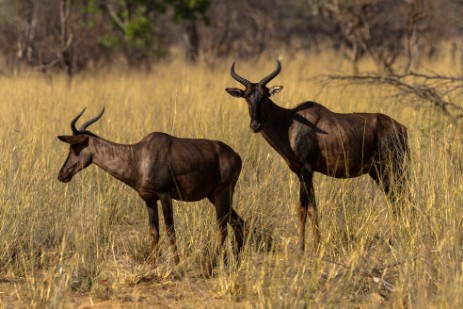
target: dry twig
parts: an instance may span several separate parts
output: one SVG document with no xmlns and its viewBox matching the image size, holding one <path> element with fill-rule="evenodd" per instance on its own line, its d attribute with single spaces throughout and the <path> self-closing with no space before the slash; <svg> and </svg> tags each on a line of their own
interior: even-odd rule
<svg viewBox="0 0 463 309">
<path fill-rule="evenodd" d="M 420 100 L 430 102 L 435 108 L 444 113 L 448 117 L 456 119 L 463 117 L 463 106 L 455 103 L 451 100 L 451 96 L 458 95 L 457 91 L 463 90 L 463 78 L 454 77 L 436 74 L 432 75 L 422 73 L 411 72 L 406 74 L 375 75 L 371 74 L 363 75 L 332 75 L 322 76 L 326 79 L 350 83 L 358 83 L 380 85 L 390 85 L 398 90 L 397 96 L 407 96 L 411 95 Z M 453 112 L 459 112 L 456 114 Z"/>
</svg>

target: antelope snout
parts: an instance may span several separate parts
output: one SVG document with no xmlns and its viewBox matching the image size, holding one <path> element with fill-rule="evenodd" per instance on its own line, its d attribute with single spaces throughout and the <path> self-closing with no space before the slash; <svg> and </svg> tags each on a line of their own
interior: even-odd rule
<svg viewBox="0 0 463 309">
<path fill-rule="evenodd" d="M 251 129 L 253 133 L 257 133 L 261 131 L 262 129 L 262 124 L 259 122 L 255 121 L 251 121 L 250 126 Z"/>
<path fill-rule="evenodd" d="M 59 175 L 58 180 L 62 182 L 67 183 L 71 181 L 71 177 L 60 177 Z"/>
<path fill-rule="evenodd" d="M 65 183 L 70 182 L 72 178 L 72 176 L 68 174 L 61 172 L 60 172 L 58 176 L 58 180 Z"/>
</svg>

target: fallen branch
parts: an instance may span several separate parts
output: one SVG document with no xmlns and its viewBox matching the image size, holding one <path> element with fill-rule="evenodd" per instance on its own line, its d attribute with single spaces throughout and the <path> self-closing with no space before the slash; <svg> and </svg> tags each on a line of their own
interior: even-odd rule
<svg viewBox="0 0 463 309">
<path fill-rule="evenodd" d="M 329 80 L 333 80 L 351 83 L 356 83 L 380 85 L 386 85 L 391 86 L 400 91 L 395 96 L 405 96 L 412 95 L 421 100 L 429 102 L 437 109 L 449 117 L 457 119 L 463 116 L 461 113 L 455 115 L 451 112 L 463 112 L 463 106 L 455 103 L 450 100 L 450 95 L 463 89 L 463 78 L 440 75 L 429 75 L 413 72 L 400 75 L 396 74 L 384 75 L 356 75 L 352 76 L 348 75 L 329 75 L 321 77 Z"/>
</svg>

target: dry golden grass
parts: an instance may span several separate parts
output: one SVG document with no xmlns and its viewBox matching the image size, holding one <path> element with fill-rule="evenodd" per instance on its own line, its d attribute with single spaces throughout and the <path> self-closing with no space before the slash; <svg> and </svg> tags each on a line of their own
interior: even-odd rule
<svg viewBox="0 0 463 309">
<path fill-rule="evenodd" d="M 377 87 L 322 87 L 306 78 L 329 72 L 350 69 L 341 59 L 312 55 L 297 55 L 284 60 L 282 73 L 271 84 L 283 84 L 286 88 L 274 99 L 277 104 L 288 107 L 305 100 L 315 100 L 338 112 L 384 112 L 408 126 L 412 159 L 410 163 L 410 186 L 399 217 L 392 215 L 393 206 L 367 176 L 343 181 L 316 174 L 316 195 L 319 208 L 323 248 L 318 256 L 311 250 L 312 236 L 308 228 L 307 249 L 302 256 L 297 249 L 297 217 L 298 183 L 283 161 L 261 136 L 251 134 L 245 101 L 233 99 L 224 91 L 224 87 L 237 86 L 228 73 L 231 60 L 213 67 L 205 65 L 186 66 L 180 60 L 159 65 L 150 73 L 111 72 L 79 76 L 70 83 L 60 76 L 54 76 L 50 82 L 37 75 L 1 79 L 0 112 L 2 123 L 0 150 L 0 308 L 22 307 L 37 308 L 89 307 L 140 308 L 207 308 L 398 307 L 444 307 L 455 308 L 463 306 L 462 209 L 462 157 L 461 128 L 431 109 L 417 108 L 404 100 L 390 99 L 390 90 Z M 82 118 L 92 117 L 105 105 L 107 114 L 90 129 L 104 138 L 121 143 L 134 143 L 152 131 L 162 131 L 179 136 L 218 139 L 230 144 L 243 158 L 243 169 L 235 195 L 235 207 L 245 220 L 256 227 L 265 238 L 273 240 L 271 250 L 265 250 L 265 242 L 246 246 L 241 266 L 221 263 L 210 280 L 199 277 L 199 263 L 204 247 L 210 244 L 215 229 L 214 208 L 206 201 L 191 203 L 175 202 L 174 211 L 181 265 L 175 268 L 167 242 L 162 238 L 164 255 L 155 267 L 149 261 L 149 239 L 146 210 L 143 202 L 135 192 L 94 166 L 87 168 L 67 184 L 57 182 L 57 173 L 67 155 L 68 147 L 56 139 L 57 135 L 70 133 L 69 122 L 85 105 L 88 111 Z M 264 58 L 256 62 L 237 62 L 237 71 L 253 81 L 274 69 L 274 58 Z M 443 62 L 430 64 L 436 72 L 447 73 L 452 69 Z M 186 274 L 181 280 L 173 275 L 179 270 Z M 229 257 L 232 239 L 229 235 L 227 247 Z"/>
</svg>

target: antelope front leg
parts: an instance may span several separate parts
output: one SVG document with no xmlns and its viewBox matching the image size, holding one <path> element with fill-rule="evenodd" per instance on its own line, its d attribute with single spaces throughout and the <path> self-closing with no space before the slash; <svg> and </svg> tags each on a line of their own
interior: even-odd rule
<svg viewBox="0 0 463 309">
<path fill-rule="evenodd" d="M 236 243 L 234 247 L 234 252 L 237 263 L 241 262 L 240 261 L 240 256 L 244 242 L 244 234 L 245 224 L 244 220 L 240 217 L 232 207 L 233 203 L 234 186 L 230 186 L 229 188 L 222 193 L 221 203 L 223 203 L 221 207 L 225 209 L 229 209 L 229 212 L 227 216 L 229 222 L 234 232 L 235 236 L 235 241 Z"/>
<path fill-rule="evenodd" d="M 227 213 L 223 213 L 218 210 L 217 213 L 217 225 L 216 240 L 212 255 L 206 265 L 206 275 L 209 276 L 212 274 L 212 269 L 217 263 L 217 257 L 219 256 L 228 233 L 227 228 L 227 221 L 229 214 Z"/>
<path fill-rule="evenodd" d="M 172 202 L 172 200 L 168 194 L 159 194 L 162 206 L 163 214 L 165 222 L 167 232 L 173 252 L 174 259 L 177 266 L 180 262 L 180 261 L 176 244 L 176 235 L 174 225 Z"/>
<path fill-rule="evenodd" d="M 160 253 L 159 240 L 159 225 L 158 216 L 157 201 L 155 200 L 148 200 L 150 201 L 146 201 L 146 206 L 147 204 L 149 223 L 150 233 L 152 237 L 152 244 L 151 253 L 153 260 L 154 263 L 156 263 L 157 257 Z"/>
<path fill-rule="evenodd" d="M 214 248 L 210 251 L 206 249 L 205 259 L 203 265 L 203 272 L 206 277 L 210 277 L 212 274 L 212 270 L 216 263 L 224 242 L 226 238 L 228 233 L 227 228 L 227 223 L 231 218 L 231 208 L 229 192 L 227 191 L 224 191 L 213 194 L 215 195 L 207 198 L 215 205 L 216 211 L 216 217 L 217 225 L 216 238 Z M 237 240 L 240 242 L 242 247 L 242 238 Z M 242 234 L 242 232 L 239 232 L 238 239 Z M 237 221 L 233 222 L 238 225 Z M 236 225 L 235 227 L 239 229 Z M 237 220 L 237 218 L 233 219 Z"/>
<path fill-rule="evenodd" d="M 240 256 L 242 249 L 245 235 L 244 234 L 245 225 L 244 221 L 236 212 L 232 207 L 230 217 L 230 223 L 233 229 L 234 230 L 236 243 L 235 248 L 235 257 L 238 263 L 240 262 Z"/>
<path fill-rule="evenodd" d="M 318 251 L 320 244 L 320 233 L 318 221 L 318 215 L 312 179 L 313 179 L 313 173 L 309 170 L 303 169 L 300 176 L 300 193 L 299 216 L 299 242 L 301 251 L 304 251 L 305 247 L 305 227 L 307 216 L 308 214 L 310 219 L 312 227 L 314 238 L 314 245 L 316 250 Z"/>
</svg>

